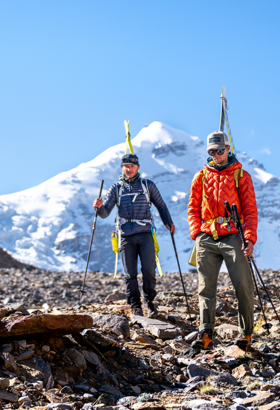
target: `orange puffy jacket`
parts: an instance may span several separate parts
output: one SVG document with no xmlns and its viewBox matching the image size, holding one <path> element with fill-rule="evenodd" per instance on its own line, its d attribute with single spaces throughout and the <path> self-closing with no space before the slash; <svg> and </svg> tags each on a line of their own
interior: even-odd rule
<svg viewBox="0 0 280 410">
<path fill-rule="evenodd" d="M 213 234 L 213 227 L 219 236 L 231 233 L 237 233 L 234 223 L 230 222 L 232 232 L 228 232 L 228 228 L 227 223 L 210 222 L 211 219 L 219 217 L 225 217 L 224 202 L 227 200 L 231 206 L 235 202 L 243 225 L 245 239 L 252 241 L 254 245 L 257 240 L 257 231 L 258 215 L 254 189 L 251 177 L 248 172 L 243 171 L 243 176 L 239 173 L 239 192 L 237 189 L 234 177 L 234 170 L 243 167 L 238 161 L 227 168 L 219 171 L 207 165 L 205 167 L 204 183 L 202 185 L 203 170 L 196 173 L 192 182 L 189 203 L 188 217 L 190 229 L 190 235 L 193 241 L 200 232 L 205 232 L 211 235 Z"/>
</svg>

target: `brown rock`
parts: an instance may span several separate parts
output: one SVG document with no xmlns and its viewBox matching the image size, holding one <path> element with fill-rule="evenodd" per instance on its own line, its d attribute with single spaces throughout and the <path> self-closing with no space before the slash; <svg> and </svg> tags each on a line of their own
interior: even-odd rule
<svg viewBox="0 0 280 410">
<path fill-rule="evenodd" d="M 0 390 L 4 390 L 8 388 L 9 386 L 9 379 L 5 378 L 2 378 L 1 376 L 0 381 Z"/>
<path fill-rule="evenodd" d="M 145 344 L 153 346 L 157 346 L 156 342 L 150 337 L 149 336 L 144 333 L 146 332 L 139 330 L 141 331 L 136 331 L 131 337 L 132 340 Z"/>
<path fill-rule="evenodd" d="M 248 365 L 247 364 L 243 364 L 233 369 L 232 374 L 236 379 L 240 379 L 245 377 L 247 375 L 251 374 L 251 371 Z"/>
<path fill-rule="evenodd" d="M 231 346 L 226 348 L 225 348 L 224 352 L 226 356 L 231 357 L 237 358 L 241 358 L 246 356 L 246 352 L 238 347 L 239 346 Z"/>
<path fill-rule="evenodd" d="M 10 402 L 17 402 L 18 400 L 18 396 L 16 394 L 9 392 L 8 392 L 4 390 L 0 390 L 0 399 L 3 400 Z"/>
<path fill-rule="evenodd" d="M 16 312 L 20 312 L 24 314 L 24 315 L 28 315 L 29 313 L 25 307 L 22 303 L 9 303 L 5 304 L 0 304 L 0 319 L 5 318 L 3 317 L 8 316 Z"/>
<path fill-rule="evenodd" d="M 249 406 L 256 407 L 260 406 L 273 402 L 276 397 L 276 394 L 272 393 L 261 393 L 257 395 L 249 398 L 244 399 L 240 404 L 245 406 Z"/>
<path fill-rule="evenodd" d="M 51 349 L 57 350 L 62 349 L 66 349 L 72 347 L 73 345 L 69 339 L 65 337 L 53 337 L 49 339 L 48 343 Z"/>
<path fill-rule="evenodd" d="M 4 365 L 7 370 L 12 372 L 16 372 L 18 371 L 16 363 L 13 356 L 9 353 L 2 353 L 2 355 L 1 355 L 4 361 Z"/>
<path fill-rule="evenodd" d="M 215 328 L 216 333 L 222 338 L 229 339 L 233 339 L 239 334 L 238 327 L 238 326 L 225 323 Z"/>
<path fill-rule="evenodd" d="M 176 376 L 176 380 L 179 382 L 183 382 L 182 383 L 187 381 L 188 380 L 187 377 L 182 374 Z"/>
<path fill-rule="evenodd" d="M 82 314 L 63 314 L 59 315 L 45 314 L 41 314 L 37 315 L 23 316 L 0 321 L 0 337 L 6 338 L 4 337 L 29 336 L 36 337 L 44 335 L 45 338 L 49 335 L 59 335 L 77 333 L 82 331 L 83 329 L 92 327 L 93 321 L 91 316 Z"/>
</svg>

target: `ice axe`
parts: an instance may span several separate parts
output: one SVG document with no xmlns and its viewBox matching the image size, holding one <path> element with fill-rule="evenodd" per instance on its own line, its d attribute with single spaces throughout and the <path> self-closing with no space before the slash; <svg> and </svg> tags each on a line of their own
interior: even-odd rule
<svg viewBox="0 0 280 410">
<path fill-rule="evenodd" d="M 95 213 L 95 215 L 92 230 L 91 238 L 88 255 L 87 260 L 86 268 L 83 281 L 82 287 L 80 291 L 80 305 L 82 300 L 83 294 L 87 293 L 84 290 L 87 274 L 88 265 L 89 263 L 92 245 L 94 235 L 96 227 L 97 218 L 98 208 L 96 208 Z M 104 180 L 101 181 L 101 182 L 99 194 L 98 198 L 101 198 Z"/>
<path fill-rule="evenodd" d="M 177 260 L 178 268 L 180 275 L 181 280 L 183 288 L 183 290 L 185 298 L 188 311 L 189 318 L 186 320 L 193 321 L 196 319 L 192 318 L 191 317 L 190 309 L 189 307 L 188 300 L 187 296 L 183 279 L 182 274 L 178 257 L 177 250 L 175 242 L 174 236 L 171 231 L 171 224 L 168 224 L 170 228 L 170 233 L 172 241 L 175 254 Z"/>
</svg>

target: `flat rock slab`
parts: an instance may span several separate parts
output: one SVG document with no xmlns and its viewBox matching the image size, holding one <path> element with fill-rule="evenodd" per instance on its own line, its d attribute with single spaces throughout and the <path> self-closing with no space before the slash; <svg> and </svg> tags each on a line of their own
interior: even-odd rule
<svg viewBox="0 0 280 410">
<path fill-rule="evenodd" d="M 183 401 L 181 405 L 181 408 L 185 410 L 226 410 L 228 409 L 224 406 L 214 401 L 200 400 L 193 400 L 189 401 Z"/>
<path fill-rule="evenodd" d="M 234 345 L 226 348 L 225 348 L 224 352 L 225 356 L 232 357 L 237 359 L 238 358 L 242 358 L 246 356 L 246 351 L 245 351 L 241 349 L 237 346 Z"/>
<path fill-rule="evenodd" d="M 16 312 L 20 312 L 25 315 L 28 315 L 29 313 L 25 307 L 22 303 L 8 303 L 6 304 L 0 304 L 0 319 L 1 319 L 6 316 L 7 316 Z"/>
<path fill-rule="evenodd" d="M 111 385 L 104 385 L 99 389 L 99 393 L 100 392 L 106 393 L 111 395 L 117 400 L 125 396 L 123 396 L 123 395 L 118 388 L 110 386 Z"/>
<path fill-rule="evenodd" d="M 16 402 L 18 401 L 18 397 L 17 395 L 10 392 L 8 392 L 4 390 L 0 390 L 0 399 L 3 400 L 10 402 Z"/>
<path fill-rule="evenodd" d="M 206 378 L 210 376 L 215 377 L 215 380 L 219 383 L 227 383 L 233 385 L 237 385 L 237 380 L 230 374 L 226 372 L 218 372 L 201 367 L 195 364 L 190 364 L 187 369 L 187 372 L 190 378 L 198 376 Z"/>
<path fill-rule="evenodd" d="M 179 333 L 180 335 L 180 330 L 178 329 L 174 326 L 168 323 L 154 319 L 149 318 L 142 316 L 133 315 L 130 320 L 137 322 L 137 323 L 142 325 L 144 329 L 148 331 L 154 336 L 161 339 L 170 339 L 175 338 Z"/>
<path fill-rule="evenodd" d="M 280 402 L 278 401 L 274 401 L 266 405 L 260 406 L 259 405 L 258 410 L 279 410 L 280 408 Z"/>
<path fill-rule="evenodd" d="M 230 338 L 231 339 L 235 338 L 239 333 L 238 328 L 238 326 L 225 323 L 219 326 L 214 329 L 215 331 L 221 338 L 226 339 Z"/>
<path fill-rule="evenodd" d="M 104 314 L 91 314 L 91 316 L 95 325 L 110 328 L 114 333 L 118 335 L 122 335 L 125 339 L 129 338 L 130 334 L 130 332 L 129 323 L 127 318 L 120 315 Z"/>
<path fill-rule="evenodd" d="M 0 337 L 5 338 L 10 338 L 22 336 L 29 337 L 27 336 L 38 337 L 42 336 L 46 337 L 48 336 L 71 334 L 80 332 L 86 328 L 92 327 L 93 321 L 90 315 L 80 314 L 64 314 L 60 315 L 44 314 L 37 315 L 32 315 L 24 316 L 8 319 L 3 319 L 0 323 Z"/>
<path fill-rule="evenodd" d="M 178 356 L 176 360 L 179 365 L 189 366 L 191 364 L 196 364 L 196 360 L 183 356 Z"/>
<path fill-rule="evenodd" d="M 266 393 L 262 393 L 258 394 L 255 396 L 244 399 L 240 404 L 246 406 L 257 407 L 265 405 L 270 403 L 274 401 L 277 396 L 273 393 L 265 392 Z"/>
</svg>

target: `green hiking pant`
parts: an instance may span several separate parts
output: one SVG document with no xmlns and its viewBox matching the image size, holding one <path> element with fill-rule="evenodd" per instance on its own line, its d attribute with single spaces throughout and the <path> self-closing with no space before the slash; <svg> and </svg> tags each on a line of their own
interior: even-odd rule
<svg viewBox="0 0 280 410">
<path fill-rule="evenodd" d="M 201 233 L 196 237 L 197 264 L 199 285 L 198 289 L 200 316 L 200 330 L 209 329 L 213 329 L 214 325 L 216 310 L 216 296 L 218 275 L 223 261 L 224 260 L 228 270 L 230 278 L 235 289 L 236 295 L 238 302 L 238 310 L 239 332 L 246 335 L 251 335 L 253 331 L 254 286 L 247 260 L 241 248 L 242 246 L 238 233 L 230 234 L 224 237 L 220 241 L 215 241 L 212 236 L 205 233 Z"/>
</svg>

